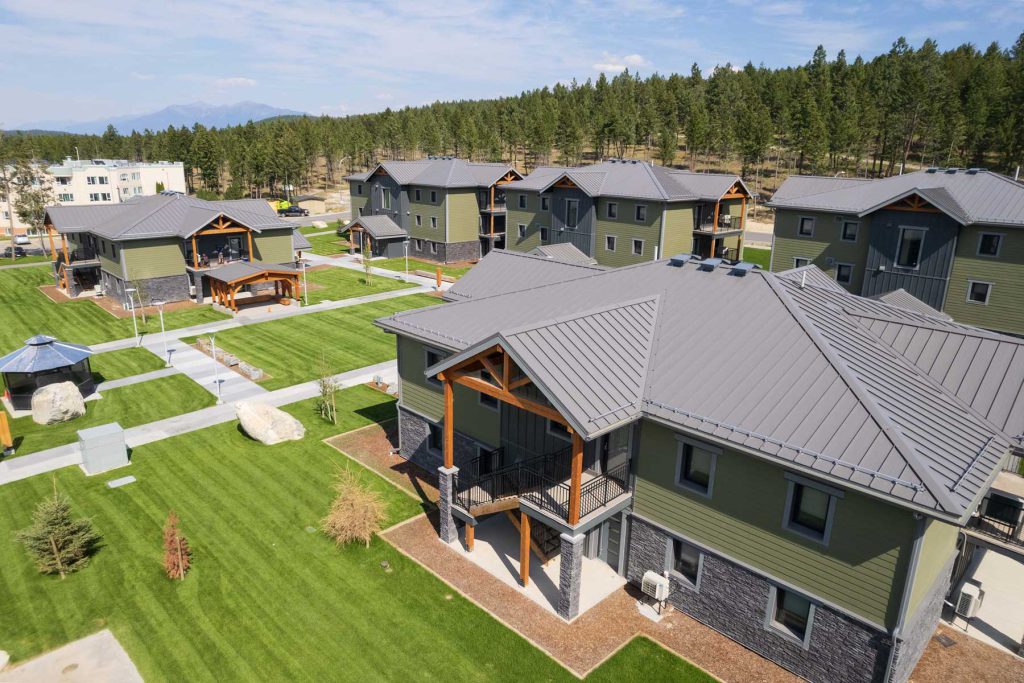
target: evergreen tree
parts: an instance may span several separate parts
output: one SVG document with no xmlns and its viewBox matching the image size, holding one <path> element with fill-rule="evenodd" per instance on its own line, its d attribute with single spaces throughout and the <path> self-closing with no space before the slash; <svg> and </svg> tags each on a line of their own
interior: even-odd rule
<svg viewBox="0 0 1024 683">
<path fill-rule="evenodd" d="M 657 152 L 657 158 L 662 165 L 667 167 L 673 164 L 678 147 L 678 137 L 676 129 L 665 124 L 658 135 Z"/>
<path fill-rule="evenodd" d="M 61 578 L 86 566 L 100 539 L 93 530 L 91 522 L 85 518 L 73 519 L 69 500 L 55 489 L 53 497 L 45 499 L 39 503 L 33 515 L 33 523 L 27 528 L 16 533 L 16 539 L 26 547 L 41 573 L 49 574 L 58 573 Z"/>
</svg>

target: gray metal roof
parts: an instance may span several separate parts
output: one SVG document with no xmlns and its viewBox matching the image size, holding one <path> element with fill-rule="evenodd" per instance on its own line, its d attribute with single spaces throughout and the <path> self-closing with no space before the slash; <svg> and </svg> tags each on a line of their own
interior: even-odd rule
<svg viewBox="0 0 1024 683">
<path fill-rule="evenodd" d="M 293 224 L 280 219 L 266 201 L 249 199 L 237 200 L 209 201 L 176 193 L 168 193 L 138 198 L 132 201 L 101 207 L 79 206 L 53 206 L 47 208 L 47 218 L 60 233 L 88 232 L 112 240 L 127 240 L 166 237 L 187 238 L 222 215 L 257 232 L 269 229 L 293 229 Z"/>
<path fill-rule="evenodd" d="M 384 161 L 366 172 L 346 176 L 346 180 L 361 182 L 367 182 L 378 169 L 382 169 L 400 185 L 419 185 L 443 188 L 488 188 L 509 173 L 520 175 L 512 165 L 501 163 L 484 163 L 470 162 L 454 157 L 437 157 L 411 161 Z"/>
<path fill-rule="evenodd" d="M 738 176 L 726 174 L 704 174 L 668 168 L 637 160 L 608 160 L 594 165 L 568 168 L 560 167 L 539 167 L 524 179 L 506 184 L 503 189 L 512 190 L 520 189 L 541 192 L 547 190 L 562 177 L 566 177 L 592 197 L 603 196 L 673 202 L 702 200 L 717 201 L 735 184 L 739 183 L 749 195 L 749 191 Z"/>
<path fill-rule="evenodd" d="M 295 273 L 300 272 L 295 268 L 290 266 L 277 264 L 256 264 L 240 261 L 221 266 L 205 272 L 204 274 L 212 279 L 228 283 L 243 278 L 271 271 L 278 272 Z"/>
<path fill-rule="evenodd" d="M 571 243 L 567 243 L 550 244 L 538 246 L 531 250 L 529 254 L 560 262 L 580 265 L 595 266 L 597 263 L 596 259 L 591 258 Z"/>
<path fill-rule="evenodd" d="M 1002 175 L 984 170 L 930 169 L 871 181 L 792 176 L 785 180 L 768 205 L 778 208 L 790 208 L 865 215 L 910 195 L 917 194 L 962 224 L 984 224 L 1024 226 L 1024 186 Z"/>
<path fill-rule="evenodd" d="M 359 227 L 364 229 L 373 238 L 378 240 L 397 239 L 404 239 L 409 235 L 388 216 L 382 214 L 380 215 L 370 215 L 358 217 L 349 224 L 349 229 Z"/>
<path fill-rule="evenodd" d="M 312 249 L 312 246 L 307 237 L 301 233 L 300 229 L 294 229 L 292 233 L 292 239 L 293 251 Z"/>
<path fill-rule="evenodd" d="M 463 300 L 476 299 L 521 290 L 526 286 L 538 287 L 590 275 L 604 268 L 583 264 L 561 262 L 538 256 L 498 249 L 490 252 L 443 293 L 446 300 Z"/>
<path fill-rule="evenodd" d="M 532 346 L 516 345 L 517 361 L 576 430 L 587 439 L 643 416 L 724 442 L 785 465 L 951 519 L 964 519 L 1012 444 L 1006 432 L 877 337 L 859 319 L 867 311 L 894 313 L 902 319 L 943 322 L 829 288 L 754 270 L 739 278 L 729 266 L 705 271 L 693 262 L 679 267 L 660 261 L 612 270 L 594 271 L 583 277 L 529 289 L 398 314 L 378 321 L 380 327 L 454 351 L 448 362 L 456 362 L 475 349 L 494 343 L 508 343 L 529 331 Z M 606 361 L 622 349 L 631 349 L 630 362 L 645 363 L 643 390 L 627 396 L 633 366 L 611 368 Z M 612 310 L 636 314 L 640 305 L 656 306 L 655 323 L 614 324 L 606 320 Z M 564 394 L 587 373 L 585 397 Z M 1015 411 L 1012 397 L 997 391 L 1002 411 Z M 536 327 L 571 329 L 574 336 L 561 332 L 532 333 Z"/>
<path fill-rule="evenodd" d="M 25 346 L 0 358 L 0 373 L 36 373 L 71 366 L 91 356 L 92 352 L 87 346 L 63 342 L 47 335 L 37 335 L 25 341 Z"/>
<path fill-rule="evenodd" d="M 911 311 L 933 317 L 939 318 L 945 320 L 952 320 L 952 317 L 938 310 L 931 307 L 902 288 L 874 296 L 873 298 L 888 304 Z"/>
</svg>

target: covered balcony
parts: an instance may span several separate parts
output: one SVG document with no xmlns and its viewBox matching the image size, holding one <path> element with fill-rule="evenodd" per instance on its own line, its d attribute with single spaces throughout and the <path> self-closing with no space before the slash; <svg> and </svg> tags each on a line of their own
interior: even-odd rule
<svg viewBox="0 0 1024 683">
<path fill-rule="evenodd" d="M 252 261 L 254 252 L 252 230 L 245 226 L 236 223 L 222 215 L 208 226 L 197 231 L 184 241 L 185 260 L 187 268 L 193 271 L 202 271 L 233 263 Z"/>
</svg>

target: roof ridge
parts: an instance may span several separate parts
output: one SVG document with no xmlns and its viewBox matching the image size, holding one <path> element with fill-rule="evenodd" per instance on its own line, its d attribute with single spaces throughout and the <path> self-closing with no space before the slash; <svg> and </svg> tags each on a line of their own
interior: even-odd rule
<svg viewBox="0 0 1024 683">
<path fill-rule="evenodd" d="M 666 202 L 671 196 L 664 187 L 653 169 L 653 165 L 649 163 L 645 163 L 641 162 L 641 164 L 647 173 L 649 179 L 653 181 L 658 190 L 662 194 L 661 199 Z"/>
<path fill-rule="evenodd" d="M 137 220 L 116 233 L 116 237 L 120 237 L 165 207 L 176 197 L 185 195 L 154 195 L 154 198 L 169 197 L 170 199 L 158 203 L 154 202 L 155 205 L 153 209 L 142 216 Z"/>
<path fill-rule="evenodd" d="M 505 336 L 514 336 L 526 332 L 562 324 L 568 322 L 597 315 L 619 309 L 626 308 L 653 301 L 657 304 L 660 299 L 660 295 L 649 295 L 625 301 L 602 306 L 553 318 L 546 319 L 536 323 L 530 323 L 506 330 L 500 330 L 499 333 Z"/>
<path fill-rule="evenodd" d="M 1013 343 L 1024 347 L 1024 338 L 1019 338 L 961 325 L 953 321 L 942 321 L 951 327 L 914 319 L 904 320 L 896 317 L 851 308 L 844 306 L 842 309 L 845 314 L 853 316 L 906 325 L 939 332 L 945 332 L 953 334 L 959 334 L 963 336 L 990 340 L 1002 343 Z M 882 306 L 900 308 L 892 304 L 878 300 L 871 299 Z M 910 311 L 916 315 L 926 316 L 927 314 Z"/>
<path fill-rule="evenodd" d="M 828 341 L 824 339 L 790 295 L 775 278 L 763 273 L 765 281 L 786 309 L 815 345 L 886 436 L 892 445 L 911 468 L 924 486 L 944 511 L 959 514 L 958 506 L 950 496 L 948 491 L 936 481 L 930 468 L 920 460 L 916 451 L 907 441 L 899 429 L 884 413 L 873 397 L 867 392 L 842 359 L 838 357 Z M 887 353 L 894 353 L 889 348 Z"/>
</svg>

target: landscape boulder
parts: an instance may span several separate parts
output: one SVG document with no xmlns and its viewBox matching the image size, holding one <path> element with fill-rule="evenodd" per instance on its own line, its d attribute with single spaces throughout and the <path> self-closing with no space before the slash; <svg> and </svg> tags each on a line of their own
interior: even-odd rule
<svg viewBox="0 0 1024 683">
<path fill-rule="evenodd" d="M 82 416 L 86 411 L 84 400 L 77 386 L 71 382 L 62 382 L 45 386 L 38 389 L 33 393 L 31 401 L 32 418 L 35 423 L 45 425 L 69 421 Z"/>
<path fill-rule="evenodd" d="M 316 228 L 323 229 L 327 229 L 328 225 L 325 221 L 317 220 L 312 222 L 312 226 Z"/>
<path fill-rule="evenodd" d="M 243 430 L 252 438 L 266 445 L 272 445 L 287 441 L 299 440 L 303 438 L 305 431 L 304 427 L 299 420 L 287 413 L 275 407 L 261 403 L 251 402 L 241 402 L 236 405 L 236 415 Z"/>
</svg>

